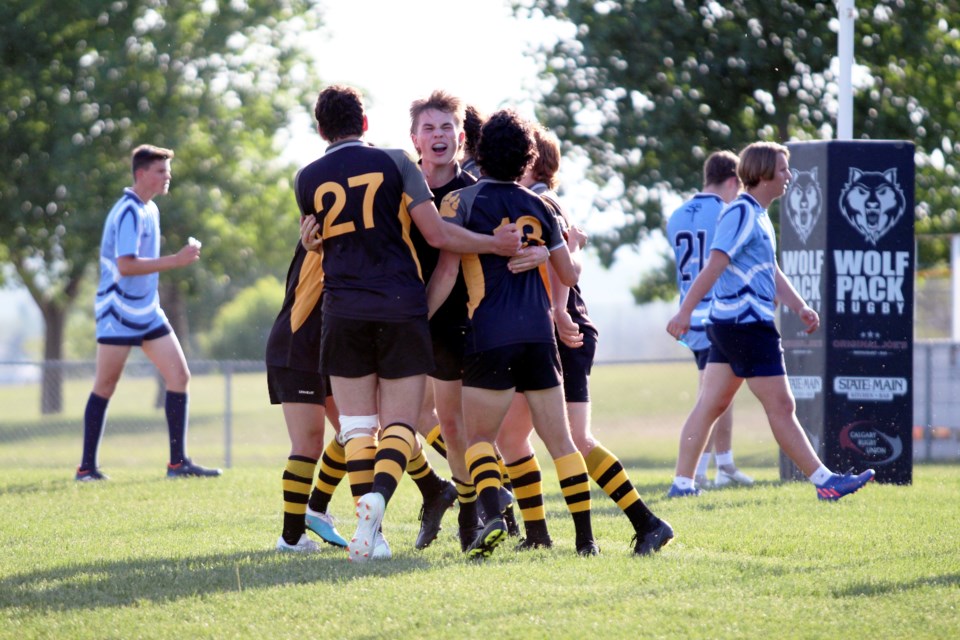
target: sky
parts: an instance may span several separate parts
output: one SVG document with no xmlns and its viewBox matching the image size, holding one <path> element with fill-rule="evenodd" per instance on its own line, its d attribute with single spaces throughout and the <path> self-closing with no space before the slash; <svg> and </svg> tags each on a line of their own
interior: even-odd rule
<svg viewBox="0 0 960 640">
<path fill-rule="evenodd" d="M 537 64 L 530 53 L 532 48 L 555 42 L 558 37 L 572 35 L 573 27 L 541 18 L 520 20 L 513 15 L 509 0 L 408 0 L 404 2 L 384 2 L 380 0 L 326 0 L 322 28 L 310 44 L 317 58 L 317 71 L 324 83 L 345 83 L 364 91 L 369 127 L 366 139 L 376 145 L 398 147 L 414 152 L 409 136 L 409 103 L 441 87 L 488 113 L 508 105 L 528 117 L 534 117 L 534 106 L 529 97 L 530 90 L 540 87 Z M 619 305 L 634 305 L 628 289 L 638 281 L 639 272 L 658 262 L 664 245 L 640 252 L 621 250 L 612 271 L 603 270 L 595 261 L 587 265 L 583 279 L 596 283 L 593 299 Z M 569 162 L 561 165 L 563 202 L 572 218 L 590 231 L 598 222 L 590 219 L 590 201 L 595 190 Z M 309 116 L 304 116 L 284 154 L 304 164 L 319 156 L 325 148 Z M 483 50 L 473 47 L 475 43 L 494 43 Z"/>
<path fill-rule="evenodd" d="M 537 85 L 537 67 L 528 52 L 530 45 L 554 41 L 558 28 L 543 20 L 519 20 L 514 17 L 508 0 L 409 0 L 402 2 L 384 2 L 380 0 L 325 0 L 323 26 L 310 45 L 318 59 L 317 71 L 324 83 L 345 83 L 364 91 L 369 125 L 367 140 L 381 146 L 393 146 L 410 150 L 408 108 L 412 101 L 426 96 L 435 89 L 445 89 L 489 114 L 502 106 L 511 106 L 527 116 L 534 114 L 526 89 Z M 324 149 L 324 145 L 318 136 L 296 139 L 288 150 L 297 159 L 309 161 Z M 482 51 L 472 49 L 473 43 L 492 43 Z"/>
</svg>

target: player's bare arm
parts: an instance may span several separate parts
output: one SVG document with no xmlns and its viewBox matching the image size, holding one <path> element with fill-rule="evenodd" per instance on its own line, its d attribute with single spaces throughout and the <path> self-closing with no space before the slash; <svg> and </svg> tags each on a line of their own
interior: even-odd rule
<svg viewBox="0 0 960 640">
<path fill-rule="evenodd" d="M 460 254 L 469 253 L 482 253 L 493 254 L 509 257 L 515 255 L 521 247 L 521 236 L 515 224 L 505 225 L 496 230 L 492 236 L 478 234 L 453 224 L 448 224 L 440 216 L 433 201 L 426 201 L 410 209 L 411 216 L 424 237 L 431 246 Z"/>
</svg>

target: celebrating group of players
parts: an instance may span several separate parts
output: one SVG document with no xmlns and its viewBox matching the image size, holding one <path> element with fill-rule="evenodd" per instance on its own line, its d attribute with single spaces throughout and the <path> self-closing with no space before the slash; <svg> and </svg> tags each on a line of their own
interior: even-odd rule
<svg viewBox="0 0 960 640">
<path fill-rule="evenodd" d="M 647 556 L 673 539 L 673 528 L 648 510 L 619 462 L 590 432 L 588 378 L 598 338 L 576 286 L 585 234 L 569 224 L 553 192 L 560 158 L 556 137 L 508 109 L 483 120 L 457 98 L 439 90 L 411 105 L 411 138 L 420 157 L 419 167 L 404 151 L 372 147 L 363 141 L 367 121 L 360 92 L 348 86 L 330 86 L 321 92 L 314 107 L 318 130 L 329 146 L 323 156 L 300 170 L 294 184 L 301 216 L 301 236 L 287 275 L 285 299 L 268 341 L 266 362 L 271 403 L 282 405 L 292 447 L 283 475 L 284 519 L 278 550 L 315 551 L 319 546 L 305 534 L 308 528 L 328 543 L 348 548 L 350 560 L 360 562 L 392 555 L 381 526 L 388 505 L 405 470 L 422 492 L 421 528 L 414 546 L 424 548 L 436 539 L 444 513 L 457 502 L 460 545 L 469 558 L 486 558 L 517 528 L 512 514 L 515 500 L 526 532 L 517 549 L 552 546 L 545 519 L 540 468 L 528 437 L 535 429 L 554 461 L 566 504 L 574 521 L 577 553 L 590 556 L 600 552 L 591 528 L 589 478 L 595 480 L 626 514 L 635 530 L 634 553 Z M 348 542 L 340 535 L 327 511 L 332 492 L 346 474 L 357 507 L 358 529 Z M 418 433 L 448 460 L 453 483 L 438 476 L 424 456 Z M 323 447 L 324 418 L 333 424 L 338 434 Z M 477 177 L 464 169 L 478 167 Z"/>
</svg>

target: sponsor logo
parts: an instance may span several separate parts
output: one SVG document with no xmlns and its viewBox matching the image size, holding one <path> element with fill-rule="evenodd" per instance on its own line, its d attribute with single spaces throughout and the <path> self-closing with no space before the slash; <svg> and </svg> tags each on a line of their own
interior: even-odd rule
<svg viewBox="0 0 960 640">
<path fill-rule="evenodd" d="M 833 379 L 833 389 L 835 393 L 846 396 L 848 400 L 889 401 L 893 400 L 895 396 L 901 396 L 906 394 L 908 390 L 908 383 L 907 378 L 881 377 L 838 376 Z"/>
<path fill-rule="evenodd" d="M 906 340 L 898 340 L 884 339 L 882 334 L 878 331 L 866 330 L 852 337 L 835 339 L 830 342 L 830 346 L 834 349 L 844 349 L 851 350 L 856 355 L 882 356 L 891 352 L 906 351 L 910 349 L 910 342 Z"/>
<path fill-rule="evenodd" d="M 879 429 L 877 423 L 869 420 L 852 422 L 842 428 L 840 435 L 840 448 L 851 451 L 872 464 L 877 465 L 885 465 L 897 460 L 903 452 L 903 444 L 900 436 L 891 436 Z"/>
<path fill-rule="evenodd" d="M 819 376 L 788 376 L 788 381 L 795 399 L 814 399 L 816 395 L 822 392 L 822 378 Z"/>
<path fill-rule="evenodd" d="M 809 171 L 791 170 L 792 178 L 783 200 L 783 208 L 787 218 L 803 244 L 805 244 L 821 215 L 823 199 L 821 186 L 818 180 L 818 167 L 814 167 Z"/>
<path fill-rule="evenodd" d="M 300 389 L 298 392 L 299 395 L 304 395 L 313 396 L 315 395 L 315 391 L 311 390 Z"/>
<path fill-rule="evenodd" d="M 865 171 L 850 166 L 848 178 L 841 191 L 839 200 L 840 210 L 845 219 L 861 234 L 868 243 L 876 246 L 879 239 L 891 230 L 903 216 L 906 208 L 906 199 L 902 189 L 897 181 L 897 170 L 893 168 L 878 172 Z"/>
</svg>

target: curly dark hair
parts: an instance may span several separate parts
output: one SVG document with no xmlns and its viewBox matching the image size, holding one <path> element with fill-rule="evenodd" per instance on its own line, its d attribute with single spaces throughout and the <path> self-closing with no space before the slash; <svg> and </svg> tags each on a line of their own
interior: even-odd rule
<svg viewBox="0 0 960 640">
<path fill-rule="evenodd" d="M 477 150 L 477 162 L 485 176 L 500 180 L 515 181 L 520 179 L 529 165 L 536 157 L 536 149 L 531 125 L 512 110 L 506 109 L 495 113 L 483 124 Z"/>
<path fill-rule="evenodd" d="M 465 109 L 463 123 L 463 128 L 465 135 L 464 150 L 471 158 L 476 158 L 477 152 L 477 146 L 480 135 L 480 131 L 484 121 L 483 117 L 479 110 L 473 105 L 467 105 Z"/>
<path fill-rule="evenodd" d="M 344 138 L 363 135 L 364 106 L 361 93 L 355 88 L 343 85 L 332 85 L 322 90 L 317 99 L 314 110 L 320 134 L 327 142 L 334 142 Z"/>
</svg>

